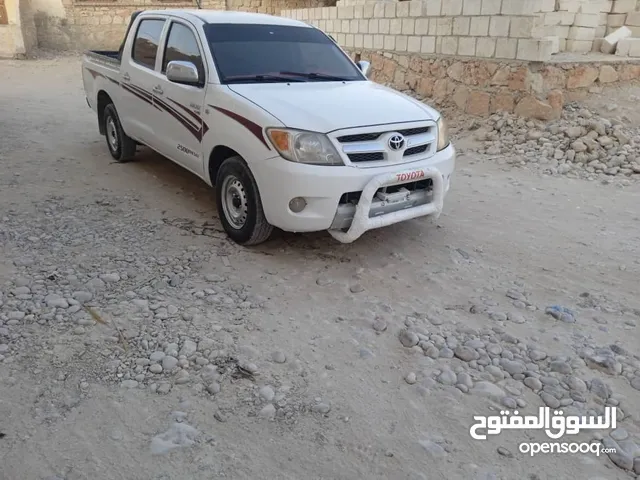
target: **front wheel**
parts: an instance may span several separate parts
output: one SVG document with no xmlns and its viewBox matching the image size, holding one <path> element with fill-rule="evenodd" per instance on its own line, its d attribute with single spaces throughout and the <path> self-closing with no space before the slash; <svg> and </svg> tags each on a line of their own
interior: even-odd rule
<svg viewBox="0 0 640 480">
<path fill-rule="evenodd" d="M 268 223 L 264 214 L 258 187 L 252 174 L 245 162 L 238 155 L 227 159 L 222 163 L 216 177 L 216 199 L 219 216 L 226 233 L 235 242 L 242 245 L 256 245 L 264 242 L 269 239 L 274 227 Z"/>
</svg>

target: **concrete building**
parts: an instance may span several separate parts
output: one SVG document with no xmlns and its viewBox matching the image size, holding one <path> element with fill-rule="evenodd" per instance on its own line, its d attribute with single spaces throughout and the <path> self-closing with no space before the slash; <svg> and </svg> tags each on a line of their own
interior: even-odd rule
<svg viewBox="0 0 640 480">
<path fill-rule="evenodd" d="M 20 58 L 26 56 L 29 51 L 36 47 L 37 43 L 37 36 L 33 13 L 29 0 L 0 0 L 0 57 Z"/>
</svg>

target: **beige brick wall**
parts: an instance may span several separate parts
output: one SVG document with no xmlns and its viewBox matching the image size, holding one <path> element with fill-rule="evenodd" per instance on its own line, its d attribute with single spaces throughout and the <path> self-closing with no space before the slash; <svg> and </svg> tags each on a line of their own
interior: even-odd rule
<svg viewBox="0 0 640 480">
<path fill-rule="evenodd" d="M 486 58 L 518 59 L 532 61 L 547 61 L 553 52 L 554 41 L 546 37 L 544 29 L 545 14 L 554 12 L 555 0 L 537 0 L 416 0 L 397 2 L 373 2 L 345 5 L 343 0 L 335 7 L 296 9 L 286 9 L 279 13 L 283 16 L 301 20 L 316 26 L 331 35 L 345 48 L 380 49 L 393 51 L 459 56 L 475 56 Z"/>
<path fill-rule="evenodd" d="M 273 14 L 278 15 L 281 10 L 286 9 L 317 8 L 327 6 L 331 4 L 335 5 L 335 0 L 331 3 L 326 0 L 227 0 L 226 5 L 226 10 L 241 11 L 247 11 L 261 13 Z M 224 8 L 224 0 L 221 8 Z"/>
<path fill-rule="evenodd" d="M 115 49 L 120 45 L 130 16 L 133 11 L 144 9 L 187 8 L 197 8 L 196 0 L 178 1 L 138 0 L 39 0 L 39 6 L 34 13 L 39 47 L 63 50 L 68 49 L 78 50 L 91 49 Z M 205 9 L 250 11 L 260 13 L 277 14 L 284 8 L 314 8 L 328 5 L 327 0 L 201 0 L 201 6 Z"/>
<path fill-rule="evenodd" d="M 622 26 L 629 26 L 632 30 L 634 36 L 640 37 L 640 26 L 631 26 L 634 22 L 634 17 L 640 9 L 640 0 L 558 0 L 558 7 L 555 12 L 544 14 L 544 20 L 545 30 L 544 35 L 558 37 L 560 50 L 579 52 L 586 52 L 596 50 L 601 43 L 601 39 Z"/>
<path fill-rule="evenodd" d="M 593 49 L 600 39 L 622 25 L 628 25 L 636 36 L 640 37 L 640 23 L 636 17 L 640 6 L 640 0 L 413 0 L 407 1 L 381 0 L 202 0 L 203 9 L 239 10 L 274 14 L 302 20 L 317 26 L 335 37 L 346 48 L 372 49 L 429 54 L 535 61 L 545 61 L 558 51 L 586 52 Z M 113 49 L 120 44 L 129 16 L 134 10 L 157 8 L 196 8 L 195 0 L 18 0 L 31 3 L 31 14 L 35 21 L 28 38 L 34 38 L 37 31 L 37 43 L 40 47 L 59 49 Z"/>
<path fill-rule="evenodd" d="M 130 16 L 135 10 L 152 9 L 179 8 L 196 8 L 195 1 L 153 3 L 148 0 L 128 0 L 124 1 L 96 0 L 48 0 L 48 2 L 56 1 L 60 3 L 60 9 L 54 4 L 42 5 L 34 14 L 37 31 L 39 47 L 59 50 L 110 49 L 117 49 L 122 41 Z M 224 9 L 224 0 L 203 0 L 203 7 Z"/>
<path fill-rule="evenodd" d="M 340 0 L 335 7 L 319 9 L 284 9 L 280 15 L 309 22 L 330 34 L 345 48 L 381 48 L 398 52 L 416 52 L 431 54 L 538 61 L 548 61 L 552 54 L 562 51 L 585 52 L 591 51 L 599 38 L 627 22 L 627 16 L 640 9 L 640 0 L 418 0 L 404 1 Z M 640 38 L 640 21 L 634 16 L 632 21 L 638 24 L 630 27 Z"/>
</svg>

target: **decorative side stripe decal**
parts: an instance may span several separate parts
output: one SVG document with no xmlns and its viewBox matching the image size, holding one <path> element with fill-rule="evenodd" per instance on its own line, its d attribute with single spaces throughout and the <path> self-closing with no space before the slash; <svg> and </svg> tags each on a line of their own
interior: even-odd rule
<svg viewBox="0 0 640 480">
<path fill-rule="evenodd" d="M 94 78 L 99 77 L 104 78 L 121 87 L 129 93 L 160 111 L 168 113 L 182 125 L 200 142 L 209 130 L 208 126 L 202 117 L 189 108 L 172 99 L 166 98 L 171 102 L 186 112 L 191 118 L 188 117 L 183 113 L 168 103 L 142 88 L 130 83 L 121 83 L 118 81 L 92 69 L 85 68 Z M 226 110 L 214 107 L 235 119 L 256 134 L 253 129 L 257 128 L 260 133 L 256 136 L 269 148 L 261 134 L 261 128 L 257 125 L 242 117 Z M 241 119 L 248 123 L 246 125 Z"/>
<path fill-rule="evenodd" d="M 168 113 L 172 116 L 190 132 L 194 137 L 200 141 L 202 140 L 202 130 L 201 125 L 196 125 L 193 123 L 186 117 L 169 105 L 162 100 L 154 96 L 154 103 L 159 105 L 164 111 Z"/>
<path fill-rule="evenodd" d="M 191 109 L 170 98 L 167 98 L 168 100 L 181 108 L 189 114 L 199 122 L 201 122 L 202 118 Z"/>
<path fill-rule="evenodd" d="M 191 120 L 161 99 L 149 92 L 135 85 L 127 84 L 128 89 L 127 90 L 145 101 L 152 101 L 155 108 L 170 114 L 175 119 L 185 128 L 201 143 L 204 133 L 208 132 L 208 127 L 199 116 L 192 112 L 196 121 Z M 186 108 L 175 101 L 173 102 L 184 108 Z"/>
<path fill-rule="evenodd" d="M 125 84 L 123 82 L 122 87 L 130 91 L 136 92 L 138 96 L 142 96 L 143 97 L 147 100 L 151 102 L 153 101 L 153 94 L 135 85 L 129 83 Z"/>
<path fill-rule="evenodd" d="M 87 68 L 85 69 L 91 74 L 94 79 L 97 77 L 101 77 L 106 79 L 117 85 L 120 85 L 120 82 L 114 79 L 94 70 Z"/>
<path fill-rule="evenodd" d="M 202 126 L 201 138 L 210 130 L 207 124 L 200 115 L 199 115 L 191 109 L 172 99 L 168 97 L 168 100 L 180 107 L 198 121 Z"/>
<path fill-rule="evenodd" d="M 246 128 L 252 133 L 271 151 L 271 147 L 267 144 L 263 134 L 262 127 L 246 118 L 238 114 L 223 108 L 211 105 L 209 106 L 217 110 L 231 118 L 235 120 Z"/>
<path fill-rule="evenodd" d="M 152 102 L 152 98 L 143 94 L 132 88 L 128 85 L 124 84 L 121 84 L 122 88 L 128 92 L 152 106 L 161 111 L 161 109 L 156 105 Z"/>
<path fill-rule="evenodd" d="M 172 114 L 172 116 L 179 118 L 184 122 L 189 125 L 193 128 L 200 129 L 201 118 L 196 121 L 192 120 L 172 106 L 170 105 L 162 99 L 154 96 L 154 102 L 158 103 L 164 110 Z"/>
</svg>

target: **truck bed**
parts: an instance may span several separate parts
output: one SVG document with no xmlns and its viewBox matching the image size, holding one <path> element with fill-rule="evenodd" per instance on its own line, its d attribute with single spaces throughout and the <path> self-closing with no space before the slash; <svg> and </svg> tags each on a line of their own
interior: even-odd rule
<svg viewBox="0 0 640 480">
<path fill-rule="evenodd" d="M 92 63 L 98 64 L 111 69 L 118 70 L 120 69 L 121 60 L 119 57 L 119 51 L 108 51 L 90 50 L 85 53 L 87 59 Z"/>
<path fill-rule="evenodd" d="M 119 55 L 119 51 L 107 51 L 93 50 L 89 50 L 89 54 L 90 53 L 97 55 L 109 57 L 117 60 Z"/>
</svg>

